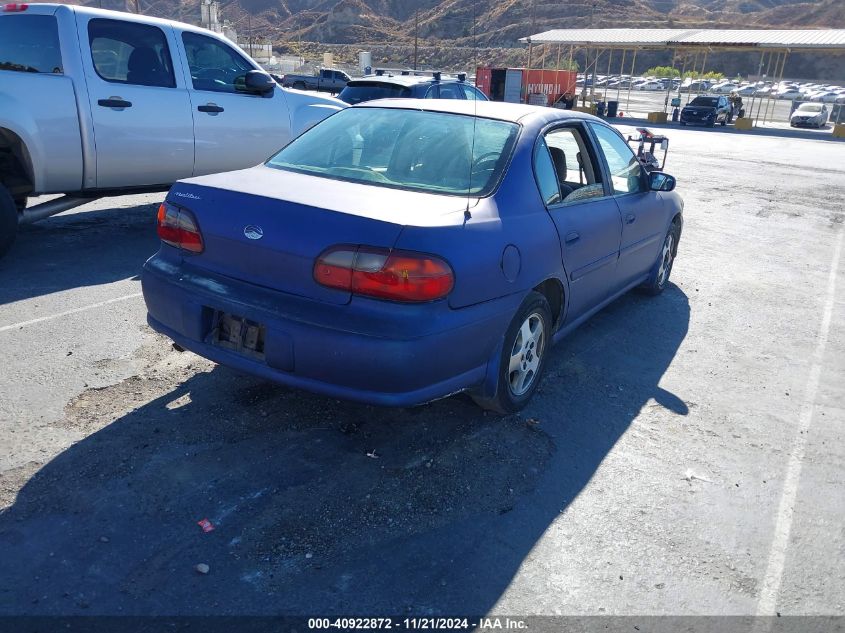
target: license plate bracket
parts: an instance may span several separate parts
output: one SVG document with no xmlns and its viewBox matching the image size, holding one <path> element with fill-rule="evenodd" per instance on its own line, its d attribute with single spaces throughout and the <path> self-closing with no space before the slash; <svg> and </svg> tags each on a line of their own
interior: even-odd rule
<svg viewBox="0 0 845 633">
<path fill-rule="evenodd" d="M 209 336 L 211 344 L 260 360 L 264 360 L 266 329 L 264 325 L 241 316 L 232 314 L 217 310 L 214 314 L 213 326 Z"/>
</svg>

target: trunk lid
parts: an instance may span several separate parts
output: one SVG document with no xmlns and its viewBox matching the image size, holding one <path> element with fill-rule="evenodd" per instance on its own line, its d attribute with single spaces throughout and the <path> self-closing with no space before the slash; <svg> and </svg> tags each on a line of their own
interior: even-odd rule
<svg viewBox="0 0 845 633">
<path fill-rule="evenodd" d="M 427 194 L 340 181 L 259 166 L 251 169 L 200 177 L 176 183 L 168 194 L 167 201 L 190 210 L 196 218 L 206 247 L 200 255 L 185 257 L 187 265 L 276 290 L 341 305 L 350 301 L 350 293 L 322 286 L 313 280 L 313 266 L 318 256 L 330 246 L 345 244 L 392 248 L 405 225 L 434 226 L 454 222 L 449 217 L 460 216 L 466 207 L 466 198 Z"/>
</svg>

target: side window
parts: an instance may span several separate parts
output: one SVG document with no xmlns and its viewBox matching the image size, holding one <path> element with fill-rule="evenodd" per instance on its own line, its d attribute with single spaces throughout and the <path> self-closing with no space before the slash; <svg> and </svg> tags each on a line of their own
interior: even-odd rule
<svg viewBox="0 0 845 633">
<path fill-rule="evenodd" d="M 108 82 L 160 87 L 176 87 L 171 57 L 164 32 L 157 27 L 125 21 L 106 19 L 93 19 L 89 21 L 88 32 L 93 64 L 98 75 Z"/>
<path fill-rule="evenodd" d="M 440 99 L 463 99 L 464 95 L 460 87 L 456 84 L 440 84 Z"/>
<path fill-rule="evenodd" d="M 541 139 L 535 146 L 533 159 L 535 176 L 541 196 L 546 205 L 552 205 L 560 202 L 561 198 L 558 182 L 548 147 L 544 141 Z"/>
<path fill-rule="evenodd" d="M 230 47 L 218 40 L 210 37 L 189 32 L 183 32 L 182 36 L 194 89 L 199 90 L 234 93 L 245 90 L 245 74 L 255 68 Z"/>
<path fill-rule="evenodd" d="M 467 100 L 486 100 L 482 97 L 481 97 L 476 89 L 468 85 L 463 85 L 462 88 L 464 93 Z"/>
<path fill-rule="evenodd" d="M 595 134 L 606 159 L 610 172 L 611 182 L 614 194 L 619 195 L 640 192 L 646 189 L 644 180 L 642 176 L 642 169 L 639 161 L 629 145 L 613 130 L 605 125 L 590 123 L 591 127 Z"/>
<path fill-rule="evenodd" d="M 434 99 L 439 98 L 439 86 L 435 84 L 429 87 L 426 93 L 424 98 L 429 99 Z"/>
<path fill-rule="evenodd" d="M 0 19 L 0 70 L 46 73 L 62 73 L 62 64 L 58 39 L 56 18 L 51 15 L 7 15 Z"/>
<path fill-rule="evenodd" d="M 595 166 L 595 162 L 579 128 L 567 126 L 555 129 L 547 133 L 545 137 L 563 204 L 571 204 L 598 197 L 604 196 L 604 189 L 597 175 L 599 171 Z"/>
</svg>

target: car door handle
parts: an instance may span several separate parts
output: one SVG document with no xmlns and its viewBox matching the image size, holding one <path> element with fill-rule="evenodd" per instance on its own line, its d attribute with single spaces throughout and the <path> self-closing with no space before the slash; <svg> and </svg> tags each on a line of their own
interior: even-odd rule
<svg viewBox="0 0 845 633">
<path fill-rule="evenodd" d="M 636 216 L 633 214 L 628 213 L 625 217 L 626 224 L 633 224 L 636 220 Z"/>
<path fill-rule="evenodd" d="M 211 104 L 202 105 L 198 106 L 197 110 L 201 112 L 212 113 L 219 113 L 224 111 L 224 108 L 219 106 L 215 104 Z"/>
<path fill-rule="evenodd" d="M 131 102 L 118 98 L 113 97 L 111 98 L 98 100 L 98 105 L 103 107 L 114 108 L 127 108 L 132 106 Z"/>
<path fill-rule="evenodd" d="M 576 242 L 580 239 L 580 233 L 576 231 L 572 231 L 567 234 L 564 239 L 565 243 L 570 244 Z"/>
</svg>

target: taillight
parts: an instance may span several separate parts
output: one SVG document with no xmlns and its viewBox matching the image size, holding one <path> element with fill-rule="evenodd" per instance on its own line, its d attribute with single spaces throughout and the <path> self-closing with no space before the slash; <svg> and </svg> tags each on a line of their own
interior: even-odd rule
<svg viewBox="0 0 845 633">
<path fill-rule="evenodd" d="M 12 3 L 6 4 L 3 8 L 4 12 L 17 12 L 26 11 L 29 7 L 29 5 L 25 3 Z"/>
<path fill-rule="evenodd" d="M 453 289 L 454 275 L 450 266 L 440 258 L 427 254 L 362 246 L 337 246 L 329 249 L 319 256 L 314 267 L 314 278 L 319 284 L 367 296 L 404 302 L 427 302 L 445 297 Z"/>
<path fill-rule="evenodd" d="M 157 216 L 157 233 L 162 241 L 173 246 L 195 253 L 201 253 L 204 247 L 201 234 L 195 218 L 188 210 L 164 202 L 160 205 Z"/>
</svg>

